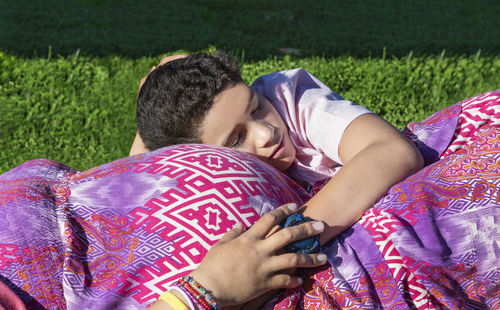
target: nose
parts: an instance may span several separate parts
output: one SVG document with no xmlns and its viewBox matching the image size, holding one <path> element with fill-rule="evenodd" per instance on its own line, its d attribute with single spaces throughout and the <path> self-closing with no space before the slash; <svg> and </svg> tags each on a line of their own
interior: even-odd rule
<svg viewBox="0 0 500 310">
<path fill-rule="evenodd" d="M 256 148 L 260 148 L 267 147 L 272 145 L 275 133 L 275 127 L 268 123 L 263 121 L 254 121 L 256 122 L 252 122 L 252 131 L 254 135 L 254 139 L 255 145 Z"/>
</svg>

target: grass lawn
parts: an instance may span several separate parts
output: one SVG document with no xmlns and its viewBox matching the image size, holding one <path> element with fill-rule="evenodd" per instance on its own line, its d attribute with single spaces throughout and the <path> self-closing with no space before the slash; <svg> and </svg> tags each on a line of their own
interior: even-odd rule
<svg viewBox="0 0 500 310">
<path fill-rule="evenodd" d="M 164 55 L 181 51 L 194 52 L 214 47 L 226 50 L 242 61 L 245 81 L 251 82 L 259 75 L 282 69 L 304 67 L 341 95 L 375 111 L 399 128 L 414 120 L 421 120 L 433 112 L 465 98 L 500 87 L 499 5 L 490 0 L 450 1 L 370 1 L 326 1 L 239 1 L 208 1 L 68 0 L 24 1 L 0 0 L 0 148 L 0 174 L 32 158 L 48 158 L 62 162 L 76 169 L 83 170 L 127 155 L 135 132 L 134 100 L 139 79 Z"/>
</svg>

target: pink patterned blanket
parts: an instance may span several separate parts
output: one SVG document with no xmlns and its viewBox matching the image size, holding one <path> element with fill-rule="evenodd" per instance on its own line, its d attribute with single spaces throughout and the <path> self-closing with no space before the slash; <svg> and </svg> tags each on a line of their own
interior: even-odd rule
<svg viewBox="0 0 500 310">
<path fill-rule="evenodd" d="M 427 162 L 440 159 L 404 181 L 392 187 L 386 196 L 364 215 L 360 222 L 347 231 L 322 250 L 330 256 L 330 265 L 318 270 L 306 272 L 309 279 L 305 287 L 288 293 L 273 309 L 288 309 L 297 307 L 310 309 L 500 309 L 500 92 L 496 91 L 468 99 L 435 114 L 423 122 L 409 124 L 407 133 L 423 151 Z M 452 132 L 445 127 L 454 124 Z"/>
<path fill-rule="evenodd" d="M 59 163 L 47 160 L 30 161 L 0 176 L 0 216 L 3 220 L 0 233 L 0 280 L 17 294 L 30 309 L 145 309 L 174 280 L 196 267 L 208 249 L 238 220 L 250 226 L 261 214 L 289 201 L 305 202 L 310 196 L 286 176 L 247 155 L 228 149 L 194 145 L 183 145 L 161 149 L 141 156 L 125 158 L 80 173 Z M 269 306 L 278 309 L 298 308 L 317 309 L 351 308 L 426 309 L 500 308 L 500 132 L 499 128 L 500 90 L 474 97 L 435 114 L 424 122 L 410 124 L 406 133 L 421 149 L 428 165 L 418 173 L 396 185 L 355 225 L 322 249 L 330 257 L 327 266 L 313 270 L 303 270 L 307 280 L 302 288 L 278 294 Z"/>
</svg>

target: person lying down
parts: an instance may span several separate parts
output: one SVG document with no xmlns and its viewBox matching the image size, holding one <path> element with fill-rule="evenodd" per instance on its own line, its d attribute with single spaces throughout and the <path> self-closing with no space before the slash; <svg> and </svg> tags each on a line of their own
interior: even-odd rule
<svg viewBox="0 0 500 310">
<path fill-rule="evenodd" d="M 367 109 L 344 99 L 303 69 L 281 71 L 260 77 L 250 87 L 244 83 L 236 60 L 221 52 L 209 54 L 202 53 L 186 56 L 176 56 L 151 71 L 140 88 L 137 100 L 137 125 L 138 133 L 131 154 L 146 150 L 153 150 L 170 145 L 185 143 L 199 143 L 232 148 L 252 155 L 286 174 L 315 195 L 302 208 L 303 216 L 324 222 L 326 226 L 320 237 L 320 243 L 324 244 L 354 224 L 391 186 L 416 172 L 423 167 L 423 159 L 416 146 L 391 125 Z"/>
</svg>

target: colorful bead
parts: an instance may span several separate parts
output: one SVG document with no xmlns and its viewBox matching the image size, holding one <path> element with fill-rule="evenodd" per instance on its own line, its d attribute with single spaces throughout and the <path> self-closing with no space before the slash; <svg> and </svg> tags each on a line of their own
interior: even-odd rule
<svg viewBox="0 0 500 310">
<path fill-rule="evenodd" d="M 197 292 L 194 288 L 190 286 L 188 282 L 184 281 L 183 280 L 182 285 L 183 287 L 187 289 L 187 290 L 194 298 L 198 303 L 198 304 L 202 306 L 202 308 L 208 310 L 212 310 L 211 306 L 209 305 L 208 305 L 199 292 Z"/>
<path fill-rule="evenodd" d="M 202 285 L 195 281 L 192 277 L 188 276 L 185 277 L 188 282 L 189 283 L 194 286 L 197 290 L 201 292 L 201 293 L 207 300 L 211 305 L 214 310 L 218 310 L 217 304 L 216 303 L 213 297 L 209 291 L 205 289 Z"/>
<path fill-rule="evenodd" d="M 185 276 L 179 279 L 176 286 L 183 290 L 187 294 L 194 298 L 192 298 L 196 303 L 201 308 L 208 310 L 218 310 L 218 307 L 212 294 L 205 288 L 191 277 L 189 276 Z"/>
</svg>

